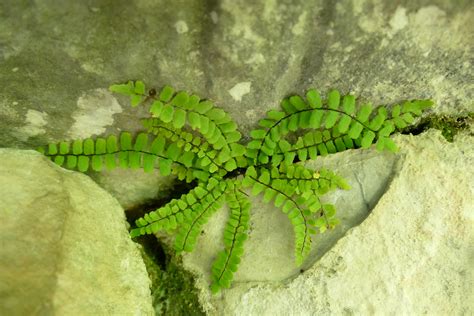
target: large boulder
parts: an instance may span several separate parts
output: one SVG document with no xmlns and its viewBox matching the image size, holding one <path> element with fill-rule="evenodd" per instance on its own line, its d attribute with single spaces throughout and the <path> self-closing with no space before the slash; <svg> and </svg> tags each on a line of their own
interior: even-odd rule
<svg viewBox="0 0 474 316">
<path fill-rule="evenodd" d="M 242 263 L 245 272 L 238 271 L 237 276 L 253 271 L 253 278 L 238 278 L 232 287 L 216 297 L 209 294 L 208 285 L 208 271 L 199 269 L 202 256 L 191 254 L 184 263 L 201 275 L 202 300 L 210 315 L 295 315 L 342 314 L 423 314 L 453 315 L 472 314 L 474 310 L 474 285 L 472 244 L 474 240 L 474 219 L 472 211 L 474 196 L 472 181 L 474 174 L 474 142 L 472 137 L 466 133 L 456 138 L 455 143 L 447 143 L 437 131 L 431 131 L 418 137 L 400 136 L 395 139 L 400 148 L 391 176 L 385 180 L 384 193 L 365 220 L 357 226 L 347 231 L 341 239 L 341 233 L 336 231 L 337 243 L 323 254 L 316 257 L 316 262 L 307 270 L 286 279 L 282 279 L 282 273 L 291 269 L 282 267 L 282 263 L 291 265 L 292 244 L 283 240 L 291 238 L 291 232 L 283 222 L 274 221 L 271 214 L 278 210 L 257 207 L 253 212 L 264 214 L 251 218 L 260 229 L 265 226 L 265 216 L 269 216 L 267 222 L 276 233 L 271 233 L 258 239 L 250 237 Z M 372 163 L 373 157 L 370 153 L 366 154 L 367 160 L 357 158 L 357 152 L 348 152 L 332 160 L 345 169 L 344 165 L 352 160 L 353 176 L 349 176 L 349 182 L 356 186 L 368 163 L 374 169 L 382 167 Z M 346 208 L 343 212 L 357 212 L 357 198 L 354 202 L 355 209 Z M 203 248 L 212 248 L 212 241 L 207 240 Z M 213 234 L 216 228 L 209 224 L 206 229 Z M 376 182 L 380 181 L 376 175 L 366 175 Z M 262 242 L 265 249 L 259 248 Z"/>
<path fill-rule="evenodd" d="M 153 315 L 150 291 L 150 281 L 138 248 L 129 237 L 124 212 L 117 201 L 86 176 L 59 168 L 38 153 L 31 151 L 0 149 L 0 242 L 0 315 L 30 315 L 34 314 L 49 315 Z"/>
</svg>

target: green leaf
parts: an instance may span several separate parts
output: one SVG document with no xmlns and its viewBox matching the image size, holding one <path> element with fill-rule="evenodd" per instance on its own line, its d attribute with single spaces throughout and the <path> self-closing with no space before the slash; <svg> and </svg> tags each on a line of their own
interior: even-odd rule
<svg viewBox="0 0 474 316">
<path fill-rule="evenodd" d="M 336 123 L 339 116 L 339 113 L 337 112 L 329 112 L 325 119 L 325 128 L 327 129 L 331 129 L 335 124 Z"/>
<path fill-rule="evenodd" d="M 328 108 L 331 109 L 336 109 L 339 107 L 340 99 L 340 95 L 339 91 L 335 90 L 333 90 L 329 92 L 328 97 Z"/>
<path fill-rule="evenodd" d="M 369 104 L 365 104 L 367 105 L 363 105 L 359 111 L 357 118 L 360 122 L 364 122 L 368 120 L 370 115 L 372 111 L 372 106 Z"/>
<path fill-rule="evenodd" d="M 139 95 L 132 95 L 130 99 L 131 101 L 131 106 L 134 107 L 135 107 L 141 103 L 143 99 L 143 96 Z"/>
<path fill-rule="evenodd" d="M 311 114 L 310 121 L 309 123 L 311 128 L 312 128 L 316 129 L 320 127 L 324 112 L 323 110 L 313 110 Z"/>
<path fill-rule="evenodd" d="M 96 154 L 105 154 L 107 152 L 106 147 L 106 140 L 102 138 L 97 138 L 96 141 Z"/>
<path fill-rule="evenodd" d="M 274 110 L 269 110 L 271 111 L 267 112 L 267 117 L 275 121 L 278 121 L 285 117 L 287 115 L 283 112 Z"/>
<path fill-rule="evenodd" d="M 291 96 L 289 99 L 290 103 L 299 111 L 304 109 L 306 108 L 306 104 L 302 98 L 300 96 L 296 95 L 295 96 Z"/>
<path fill-rule="evenodd" d="M 77 164 L 78 170 L 82 172 L 86 172 L 88 170 L 89 166 L 89 157 L 85 156 L 79 156 L 78 158 L 78 162 Z"/>
<path fill-rule="evenodd" d="M 102 164 L 103 160 L 102 156 L 100 156 L 94 155 L 96 156 L 92 156 L 91 163 L 92 169 L 95 171 L 101 171 L 102 169 Z"/>
<path fill-rule="evenodd" d="M 176 109 L 175 111 L 173 123 L 173 126 L 178 129 L 182 128 L 185 124 L 186 120 L 186 113 L 184 110 L 180 109 Z"/>
<path fill-rule="evenodd" d="M 65 159 L 64 156 L 58 156 L 54 157 L 54 163 L 60 166 L 62 166 L 64 162 Z"/>
<path fill-rule="evenodd" d="M 372 143 L 375 137 L 376 136 L 374 132 L 369 130 L 365 132 L 363 137 L 361 141 L 361 146 L 364 148 L 369 148 Z"/>
<path fill-rule="evenodd" d="M 130 81 L 126 84 L 118 84 L 112 85 L 109 87 L 109 91 L 125 95 L 130 96 L 134 94 L 134 87 L 133 82 Z"/>
<path fill-rule="evenodd" d="M 155 100 L 152 104 L 152 105 L 150 109 L 151 114 L 152 112 L 153 117 L 160 117 L 161 113 L 163 109 L 163 103 L 157 100 Z"/>
<path fill-rule="evenodd" d="M 345 112 L 345 113 L 349 114 L 349 115 L 354 113 L 355 111 L 355 97 L 351 95 L 345 95 L 343 99 L 343 108 Z"/>
<path fill-rule="evenodd" d="M 132 143 L 131 134 L 127 132 L 122 132 L 120 136 L 120 146 L 121 150 L 131 150 L 132 148 Z"/>
<path fill-rule="evenodd" d="M 165 104 L 167 105 L 164 105 L 161 113 L 160 118 L 163 122 L 168 123 L 172 121 L 173 119 L 174 112 L 174 108 L 169 104 Z"/>
<path fill-rule="evenodd" d="M 346 115 L 343 115 L 340 120 L 338 125 L 338 129 L 340 133 L 346 133 L 352 121 L 351 117 Z"/>
<path fill-rule="evenodd" d="M 76 167 L 77 165 L 77 158 L 76 156 L 68 155 L 66 161 L 66 167 L 70 169 L 72 169 Z"/>
<path fill-rule="evenodd" d="M 143 157 L 143 166 L 144 172 L 153 172 L 156 159 L 156 158 L 154 155 L 148 154 L 144 154 Z"/>
<path fill-rule="evenodd" d="M 86 155 L 90 155 L 94 154 L 94 141 L 91 139 L 86 139 L 83 144 L 84 148 L 84 154 Z"/>
<path fill-rule="evenodd" d="M 143 82 L 141 81 L 136 81 L 135 83 L 135 87 L 134 91 L 137 95 L 138 94 L 144 95 L 145 93 L 145 86 Z"/>
<path fill-rule="evenodd" d="M 165 138 L 163 136 L 159 135 L 154 139 L 154 140 L 151 145 L 151 150 L 150 148 L 151 153 L 159 155 L 162 155 L 163 153 L 166 142 Z"/>
<path fill-rule="evenodd" d="M 254 139 L 263 139 L 265 137 L 266 133 L 266 131 L 264 130 L 253 130 L 250 132 L 250 136 Z"/>
<path fill-rule="evenodd" d="M 58 149 L 56 144 L 54 143 L 48 145 L 48 154 L 51 155 L 56 155 L 58 153 Z"/>
<path fill-rule="evenodd" d="M 59 145 L 59 152 L 61 155 L 65 155 L 65 154 L 69 153 L 69 143 L 67 142 L 61 142 Z"/>
<path fill-rule="evenodd" d="M 181 149 L 178 147 L 177 143 L 171 143 L 168 148 L 166 154 L 167 157 L 174 161 L 177 161 L 181 153 Z"/>
<path fill-rule="evenodd" d="M 166 102 L 170 101 L 174 93 L 174 89 L 171 86 L 167 85 L 166 86 L 165 85 L 160 93 L 159 97 L 161 101 Z"/>
<path fill-rule="evenodd" d="M 159 166 L 160 174 L 163 176 L 167 176 L 171 174 L 171 169 L 172 161 L 169 159 L 160 159 L 159 162 Z"/>
<path fill-rule="evenodd" d="M 214 106 L 212 102 L 208 100 L 204 100 L 206 101 L 201 101 L 196 107 L 196 111 L 201 114 L 204 114 L 208 111 Z"/>
<path fill-rule="evenodd" d="M 348 133 L 349 136 L 353 139 L 355 139 L 359 137 L 363 129 L 363 125 L 358 122 L 354 122 L 351 127 Z"/>
<path fill-rule="evenodd" d="M 148 134 L 144 133 L 140 133 L 137 137 L 135 141 L 134 150 L 137 151 L 143 151 L 147 145 L 148 143 Z"/>
<path fill-rule="evenodd" d="M 174 97 L 172 101 L 172 105 L 173 104 L 176 106 L 183 108 L 187 108 L 188 103 L 189 99 L 189 94 L 184 91 L 180 91 L 182 92 L 178 92 Z"/>
<path fill-rule="evenodd" d="M 198 113 L 194 112 L 190 112 L 188 115 L 188 120 L 190 125 L 192 129 L 198 129 L 201 127 L 201 123 L 200 116 Z"/>
<path fill-rule="evenodd" d="M 306 94 L 306 99 L 308 100 L 309 104 L 312 108 L 321 108 L 322 106 L 322 104 L 320 94 L 317 90 L 311 89 Z"/>
<path fill-rule="evenodd" d="M 78 155 L 82 154 L 83 150 L 83 144 L 82 140 L 75 140 L 73 143 L 73 153 L 74 155 Z"/>
</svg>

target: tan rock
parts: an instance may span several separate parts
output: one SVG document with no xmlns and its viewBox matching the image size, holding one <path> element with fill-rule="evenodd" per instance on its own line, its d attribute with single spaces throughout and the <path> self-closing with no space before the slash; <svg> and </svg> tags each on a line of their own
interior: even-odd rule
<svg viewBox="0 0 474 316">
<path fill-rule="evenodd" d="M 0 315 L 30 315 L 34 314 L 49 315 L 153 315 L 148 276 L 137 246 L 129 238 L 124 213 L 117 201 L 86 176 L 59 168 L 38 153 L 27 151 L 0 149 L 0 224 Z"/>
</svg>

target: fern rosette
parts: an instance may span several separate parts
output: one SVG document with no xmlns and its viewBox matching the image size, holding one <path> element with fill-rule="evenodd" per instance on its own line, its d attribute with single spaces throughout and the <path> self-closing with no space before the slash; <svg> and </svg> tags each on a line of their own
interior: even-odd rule
<svg viewBox="0 0 474 316">
<path fill-rule="evenodd" d="M 120 135 L 54 143 L 38 149 L 60 166 L 81 171 L 122 168 L 143 169 L 146 173 L 158 169 L 162 176 L 174 174 L 179 179 L 196 185 L 189 192 L 136 220 L 130 236 L 135 237 L 165 231 L 175 235 L 174 247 L 177 253 L 193 251 L 203 228 L 211 216 L 226 204 L 229 210 L 229 217 L 223 233 L 224 249 L 218 253 L 211 269 L 211 290 L 216 293 L 223 288 L 230 287 L 243 255 L 249 228 L 251 204 L 247 194 L 262 195 L 263 200 L 282 210 L 293 225 L 296 264 L 301 265 L 309 255 L 314 236 L 333 228 L 339 223 L 334 205 L 323 202 L 323 196 L 331 191 L 351 189 L 344 179 L 328 169 L 310 170 L 302 164 L 307 160 L 355 148 L 368 148 L 374 143 L 376 149 L 395 152 L 397 148 L 390 135 L 406 127 L 433 104 L 428 100 L 406 101 L 399 105 L 374 108 L 369 104 L 358 106 L 353 95 L 342 96 L 334 89 L 324 101 L 317 90 L 309 90 L 304 98 L 296 95 L 281 101 L 281 110 L 271 110 L 259 123 L 259 128 L 250 132 L 251 140 L 245 145 L 240 143 L 241 137 L 236 124 L 226 112 L 218 108 L 209 100 L 202 100 L 198 96 L 166 86 L 158 93 L 153 88 L 147 92 L 142 81 L 130 81 L 125 84 L 112 85 L 109 90 L 129 97 L 132 107 L 140 105 L 148 107 L 151 116 L 142 121 L 145 131 L 134 135 L 124 131 Z"/>
</svg>

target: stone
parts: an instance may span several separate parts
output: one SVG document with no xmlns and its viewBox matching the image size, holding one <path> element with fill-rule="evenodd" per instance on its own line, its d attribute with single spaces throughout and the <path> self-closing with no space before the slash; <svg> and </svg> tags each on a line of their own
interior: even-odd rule
<svg viewBox="0 0 474 316">
<path fill-rule="evenodd" d="M 400 148 L 391 178 L 387 183 L 385 192 L 375 204 L 367 218 L 357 226 L 347 231 L 341 239 L 306 271 L 292 278 L 252 282 L 236 282 L 233 287 L 217 297 L 209 296 L 207 288 L 203 290 L 202 298 L 210 315 L 276 315 L 355 314 L 472 314 L 474 310 L 474 284 L 472 244 L 474 240 L 474 217 L 472 211 L 474 196 L 472 181 L 474 174 L 474 144 L 472 136 L 465 132 L 457 136 L 454 143 L 447 143 L 438 131 L 431 131 L 418 136 L 397 136 L 395 140 Z M 265 275 L 277 265 L 276 260 L 264 262 L 256 255 L 251 265 Z M 280 245 L 267 243 L 267 252 Z M 349 155 L 337 159 L 343 162 Z M 353 169 L 357 171 L 358 165 L 354 164 Z"/>
<path fill-rule="evenodd" d="M 134 315 L 153 315 L 149 279 L 137 245 L 130 239 L 123 210 L 117 201 L 85 175 L 59 168 L 37 152 L 0 148 L 0 221 L 2 225 L 0 232 L 0 315 L 56 314 L 67 315 L 98 315 L 111 314 Z"/>
<path fill-rule="evenodd" d="M 299 275 L 301 269 L 306 269 L 310 267 L 343 236 L 351 228 L 358 225 L 369 215 L 371 210 L 385 190 L 392 178 L 398 158 L 394 155 L 372 151 L 352 150 L 334 155 L 306 163 L 308 167 L 316 171 L 323 166 L 337 172 L 347 180 L 353 189 L 346 191 L 339 190 L 324 197 L 323 201 L 329 202 L 335 205 L 341 222 L 335 229 L 316 236 L 313 240 L 312 250 L 306 262 L 301 266 L 295 266 L 293 228 L 285 214 L 279 209 L 262 201 L 263 194 L 253 198 L 248 190 L 251 202 L 251 227 L 241 264 L 234 277 L 234 283 L 258 282 L 271 281 L 282 281 Z M 186 268 L 203 277 L 206 281 L 210 283 L 210 268 L 217 252 L 223 248 L 222 238 L 225 225 L 228 215 L 228 208 L 225 207 L 209 219 L 209 223 L 205 226 L 194 251 L 185 255 L 183 261 Z"/>
<path fill-rule="evenodd" d="M 33 4 L 12 0 L 3 0 L 0 5 L 0 122 L 3 132 L 0 136 L 0 145 L 10 147 L 33 148 L 54 141 L 117 133 L 121 130 L 137 131 L 142 128 L 137 119 L 144 117 L 146 110 L 140 107 L 131 109 L 127 98 L 107 92 L 108 85 L 134 79 L 144 80 L 147 86 L 159 88 L 166 84 L 190 91 L 211 100 L 232 115 L 245 135 L 268 110 L 277 108 L 281 99 L 291 93 L 303 93 L 310 88 L 318 88 L 325 94 L 333 88 L 359 96 L 361 101 L 376 104 L 393 104 L 404 99 L 431 98 L 436 102 L 435 112 L 453 115 L 472 111 L 473 86 L 472 47 L 474 36 L 472 31 L 473 3 L 468 0 L 456 1 L 442 0 L 430 5 L 420 0 L 398 3 L 368 0 L 320 1 L 313 0 L 281 1 L 224 0 L 216 2 L 202 1 L 143 1 L 131 3 L 97 4 L 70 1 L 63 7 L 47 2 Z"/>
</svg>

